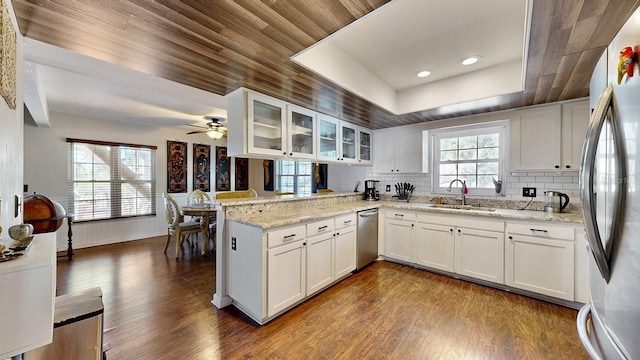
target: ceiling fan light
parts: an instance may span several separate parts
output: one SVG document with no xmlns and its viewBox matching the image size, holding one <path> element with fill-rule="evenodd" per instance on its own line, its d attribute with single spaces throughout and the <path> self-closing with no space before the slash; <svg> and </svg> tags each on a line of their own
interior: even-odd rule
<svg viewBox="0 0 640 360">
<path fill-rule="evenodd" d="M 211 130 L 207 132 L 208 137 L 209 137 L 212 139 L 216 140 L 220 139 L 224 135 L 221 131 L 215 130 Z"/>
<path fill-rule="evenodd" d="M 421 71 L 417 73 L 417 77 L 422 78 L 429 76 L 431 74 L 430 71 L 424 70 L 422 71 Z"/>
</svg>

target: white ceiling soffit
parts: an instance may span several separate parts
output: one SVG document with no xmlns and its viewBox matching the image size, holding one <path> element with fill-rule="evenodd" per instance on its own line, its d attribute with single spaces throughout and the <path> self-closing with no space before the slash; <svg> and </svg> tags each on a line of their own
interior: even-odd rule
<svg viewBox="0 0 640 360">
<path fill-rule="evenodd" d="M 294 61 L 361 97 L 378 105 L 395 114 L 401 114 L 488 98 L 500 95 L 522 91 L 524 86 L 531 9 L 533 0 L 394 0 L 292 57 Z M 480 62 L 470 66 L 462 66 L 459 61 L 471 55 L 481 55 Z M 431 76 L 418 78 L 417 73 L 423 70 L 431 71 Z"/>
<path fill-rule="evenodd" d="M 67 113 L 100 119 L 126 122 L 152 126 L 179 126 L 187 124 L 206 124 L 205 115 L 226 118 L 226 101 L 224 97 L 154 76 L 129 69 L 31 39 L 25 38 L 24 44 L 25 68 L 25 103 L 38 126 L 48 126 L 48 111 Z"/>
</svg>

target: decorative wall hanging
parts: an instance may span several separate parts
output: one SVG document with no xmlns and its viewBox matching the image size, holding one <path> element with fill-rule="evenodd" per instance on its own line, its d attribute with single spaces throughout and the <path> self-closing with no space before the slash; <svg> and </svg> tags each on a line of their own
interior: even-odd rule
<svg viewBox="0 0 640 360">
<path fill-rule="evenodd" d="M 235 158 L 235 191 L 244 190 L 249 190 L 249 158 Z"/>
<path fill-rule="evenodd" d="M 2 14 L 1 19 L 2 23 L 0 27 L 1 34 L 0 39 L 2 43 L 0 47 L 0 94 L 11 109 L 16 109 L 16 34 L 8 12 L 7 5 L 4 0 L 0 0 L 0 4 L 2 7 Z"/>
<path fill-rule="evenodd" d="M 274 161 L 272 160 L 263 160 L 264 186 L 264 190 L 267 191 L 274 191 Z"/>
<path fill-rule="evenodd" d="M 205 192 L 210 192 L 210 145 L 198 144 L 193 144 L 193 190 L 198 189 Z"/>
<path fill-rule="evenodd" d="M 220 147 L 216 146 L 216 191 L 229 191 L 230 189 L 229 164 L 230 165 L 229 159 L 227 156 L 227 147 Z"/>
<path fill-rule="evenodd" d="M 317 189 L 327 189 L 327 174 L 328 168 L 327 164 L 320 164 L 314 163 L 312 171 L 313 176 L 312 181 L 312 192 L 315 193 L 317 192 Z"/>
<path fill-rule="evenodd" d="M 183 142 L 173 141 L 167 140 L 167 193 L 182 193 L 187 191 L 187 143 Z"/>
</svg>

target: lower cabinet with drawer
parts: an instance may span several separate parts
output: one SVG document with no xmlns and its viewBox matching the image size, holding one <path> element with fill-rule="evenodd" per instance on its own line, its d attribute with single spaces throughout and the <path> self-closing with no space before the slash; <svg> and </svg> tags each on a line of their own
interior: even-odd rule
<svg viewBox="0 0 640 360">
<path fill-rule="evenodd" d="M 356 259 L 356 237 L 355 230 L 356 214 L 350 214 L 312 222 L 265 231 L 260 228 L 228 219 L 228 291 L 234 305 L 257 322 L 262 325 L 305 299 L 345 277 L 355 269 Z"/>
<path fill-rule="evenodd" d="M 575 277 L 574 264 L 574 227 L 532 222 L 523 223 L 517 222 L 506 222 L 505 249 L 505 283 L 509 286 L 574 302 L 574 281 Z"/>
</svg>

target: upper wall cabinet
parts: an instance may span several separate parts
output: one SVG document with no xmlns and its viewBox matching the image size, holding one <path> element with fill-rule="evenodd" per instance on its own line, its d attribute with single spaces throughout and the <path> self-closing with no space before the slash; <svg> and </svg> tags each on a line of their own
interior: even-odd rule
<svg viewBox="0 0 640 360">
<path fill-rule="evenodd" d="M 373 133 L 372 130 L 360 127 L 358 127 L 358 137 L 359 141 L 358 146 L 358 164 L 372 164 Z"/>
<path fill-rule="evenodd" d="M 546 171 L 579 170 L 582 146 L 589 121 L 589 105 L 588 100 L 582 100 L 575 102 L 543 106 L 517 111 L 510 125 L 510 133 L 511 147 L 510 155 L 511 171 Z"/>
<path fill-rule="evenodd" d="M 343 121 L 264 95 L 246 89 L 240 88 L 227 95 L 228 117 L 227 125 L 228 129 L 227 139 L 228 155 L 233 157 L 237 155 L 259 157 L 305 159 L 329 162 L 361 164 L 371 164 L 371 131 Z"/>
<path fill-rule="evenodd" d="M 420 125 L 411 125 L 384 129 L 374 131 L 374 166 L 375 172 L 382 173 L 422 173 L 422 129 Z"/>
<path fill-rule="evenodd" d="M 357 126 L 323 114 L 318 114 L 318 129 L 317 148 L 318 150 L 317 159 L 321 161 L 337 162 L 342 163 L 358 163 L 359 137 L 359 130 Z"/>
</svg>

